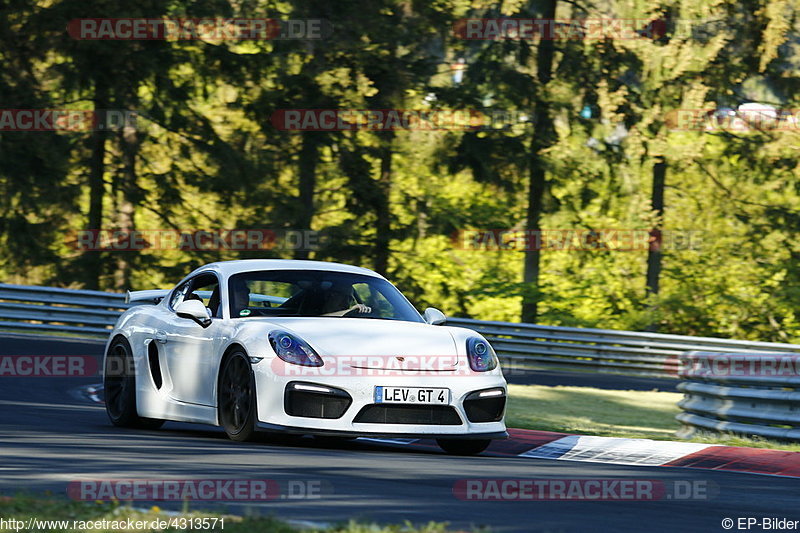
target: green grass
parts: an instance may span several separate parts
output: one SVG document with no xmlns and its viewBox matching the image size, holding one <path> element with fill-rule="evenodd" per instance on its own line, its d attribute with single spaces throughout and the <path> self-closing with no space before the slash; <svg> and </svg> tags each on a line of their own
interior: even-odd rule
<svg viewBox="0 0 800 533">
<path fill-rule="evenodd" d="M 225 513 L 203 512 L 198 511 L 177 513 L 168 513 L 157 507 L 146 509 L 139 509 L 117 503 L 94 503 L 80 502 L 58 499 L 46 494 L 43 498 L 30 495 L 18 495 L 14 497 L 0 497 L 0 517 L 7 521 L 11 519 L 25 521 L 32 517 L 42 520 L 96 521 L 100 520 L 115 521 L 142 521 L 151 522 L 155 519 L 168 520 L 172 518 L 224 518 L 224 529 L 218 525 L 213 529 L 197 529 L 197 531 L 223 531 L 227 533 L 295 533 L 299 532 L 318 533 L 448 533 L 447 524 L 433 522 L 422 526 L 414 526 L 410 524 L 382 526 L 368 523 L 349 522 L 321 529 L 317 528 L 296 526 L 269 516 L 236 516 Z M 124 529 L 116 529 L 112 527 L 108 529 L 96 528 L 38 529 L 37 531 L 80 533 L 100 533 L 110 531 L 135 531 Z M 163 530 L 147 528 L 135 529 L 137 533 L 155 532 Z M 16 531 L 6 526 L 0 528 L 0 532 Z M 191 531 L 188 529 L 165 529 L 162 531 Z M 473 531 L 485 531 L 480 528 Z"/>
<path fill-rule="evenodd" d="M 523 385 L 509 385 L 509 399 L 506 420 L 508 427 L 589 435 L 666 440 L 679 440 L 676 433 L 681 426 L 675 417 L 680 411 L 677 404 L 684 394 L 671 392 L 608 390 L 582 387 Z M 800 444 L 790 444 L 725 434 L 721 435 L 704 434 L 693 437 L 687 441 L 704 443 L 800 451 Z"/>
</svg>

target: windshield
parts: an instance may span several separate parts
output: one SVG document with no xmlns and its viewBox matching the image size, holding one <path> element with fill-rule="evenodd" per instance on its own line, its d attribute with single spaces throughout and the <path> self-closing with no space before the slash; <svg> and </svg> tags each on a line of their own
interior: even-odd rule
<svg viewBox="0 0 800 533">
<path fill-rule="evenodd" d="M 247 272 L 234 275 L 229 279 L 228 284 L 231 318 L 241 318 L 262 316 L 277 317 L 308 317 L 371 318 L 423 322 L 419 313 L 392 284 L 381 278 L 357 274 L 331 271 L 299 270 L 275 270 Z"/>
</svg>

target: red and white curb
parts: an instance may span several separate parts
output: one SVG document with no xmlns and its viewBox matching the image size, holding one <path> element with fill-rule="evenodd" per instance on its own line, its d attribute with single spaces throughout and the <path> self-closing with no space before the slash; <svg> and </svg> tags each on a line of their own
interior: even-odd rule
<svg viewBox="0 0 800 533">
<path fill-rule="evenodd" d="M 493 456 L 572 461 L 655 467 L 682 467 L 773 475 L 789 477 L 800 477 L 800 452 L 670 441 L 574 435 L 560 433 L 509 428 L 509 439 L 493 442 L 484 455 Z M 356 440 L 373 444 L 393 446 L 409 446 L 438 450 L 436 443 L 430 439 L 386 438 L 360 438 Z M 102 403 L 102 384 L 80 388 L 79 395 L 94 403 Z"/>
<path fill-rule="evenodd" d="M 518 456 L 525 457 L 631 465 L 652 466 L 660 466 L 688 455 L 702 451 L 710 446 L 706 444 L 689 443 L 640 439 L 569 435 L 525 452 Z"/>
<path fill-rule="evenodd" d="M 510 438 L 505 441 L 497 441 L 487 450 L 488 454 L 532 458 L 642 466 L 682 467 L 774 475 L 789 477 L 800 477 L 800 453 L 780 450 L 728 446 L 683 442 L 573 435 L 531 430 L 509 429 Z"/>
<path fill-rule="evenodd" d="M 588 462 L 637 466 L 662 467 L 681 467 L 773 475 L 788 477 L 800 477 L 800 452 L 670 441 L 574 435 L 550 432 L 509 428 L 510 439 L 494 442 L 483 455 L 522 458 Z M 364 438 L 360 440 L 381 444 L 408 445 L 431 449 L 438 449 L 434 441 L 427 439 L 420 439 L 402 442 L 398 439 L 376 439 Z"/>
</svg>

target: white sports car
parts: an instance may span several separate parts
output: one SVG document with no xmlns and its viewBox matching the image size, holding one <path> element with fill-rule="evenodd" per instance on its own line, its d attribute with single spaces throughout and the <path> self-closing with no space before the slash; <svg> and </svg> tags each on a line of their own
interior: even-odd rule
<svg viewBox="0 0 800 533">
<path fill-rule="evenodd" d="M 258 429 L 328 437 L 379 437 L 434 438 L 447 453 L 473 454 L 483 451 L 493 439 L 507 438 L 504 421 L 506 383 L 492 347 L 480 334 L 468 329 L 443 326 L 445 315 L 429 307 L 422 316 L 397 289 L 381 275 L 363 268 L 327 262 L 287 260 L 242 260 L 214 263 L 198 268 L 172 289 L 129 292 L 128 302 L 151 305 L 134 305 L 121 315 L 109 337 L 104 366 L 104 386 L 107 412 L 113 424 L 126 427 L 155 428 L 168 420 L 221 425 L 232 440 L 249 440 Z"/>
</svg>

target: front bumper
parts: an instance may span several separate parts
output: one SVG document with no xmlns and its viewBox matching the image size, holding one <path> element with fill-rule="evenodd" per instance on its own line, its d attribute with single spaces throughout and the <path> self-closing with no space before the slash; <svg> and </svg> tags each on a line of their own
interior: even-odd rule
<svg viewBox="0 0 800 533">
<path fill-rule="evenodd" d="M 460 439 L 462 440 L 487 439 L 497 440 L 509 438 L 507 431 L 488 433 L 468 433 L 464 434 L 442 433 L 422 433 L 418 432 L 410 433 L 391 433 L 385 432 L 369 433 L 361 431 L 357 432 L 352 431 L 340 430 L 311 429 L 303 427 L 291 427 L 260 422 L 256 425 L 260 429 L 271 432 L 301 435 L 308 435 L 327 436 L 349 438 L 403 438 L 407 439 L 420 438 L 437 439 L 437 438 Z"/>
<path fill-rule="evenodd" d="M 266 430 L 279 432 L 350 437 L 457 438 L 479 438 L 498 439 L 507 438 L 504 420 L 485 422 L 471 422 L 464 405 L 464 399 L 477 391 L 499 388 L 506 392 L 506 383 L 499 368 L 493 371 L 484 373 L 461 373 L 451 374 L 444 372 L 422 373 L 418 372 L 402 375 L 392 372 L 371 371 L 369 376 L 346 376 L 296 375 L 292 376 L 278 375 L 272 372 L 268 360 L 253 364 L 256 386 L 258 426 Z M 365 417 L 362 412 L 373 410 L 375 405 L 408 407 L 410 404 L 375 404 L 374 390 L 376 386 L 450 388 L 449 416 L 441 419 L 446 423 L 436 423 L 437 417 L 433 413 L 426 423 L 408 423 L 403 413 L 382 423 L 362 422 L 357 420 L 375 420 L 375 417 Z M 315 416 L 292 416 L 286 400 L 287 385 L 298 382 L 341 390 L 348 394 L 351 400 L 342 414 L 336 418 L 321 418 L 319 413 L 303 412 Z M 418 403 L 415 408 L 424 411 Z"/>
</svg>

